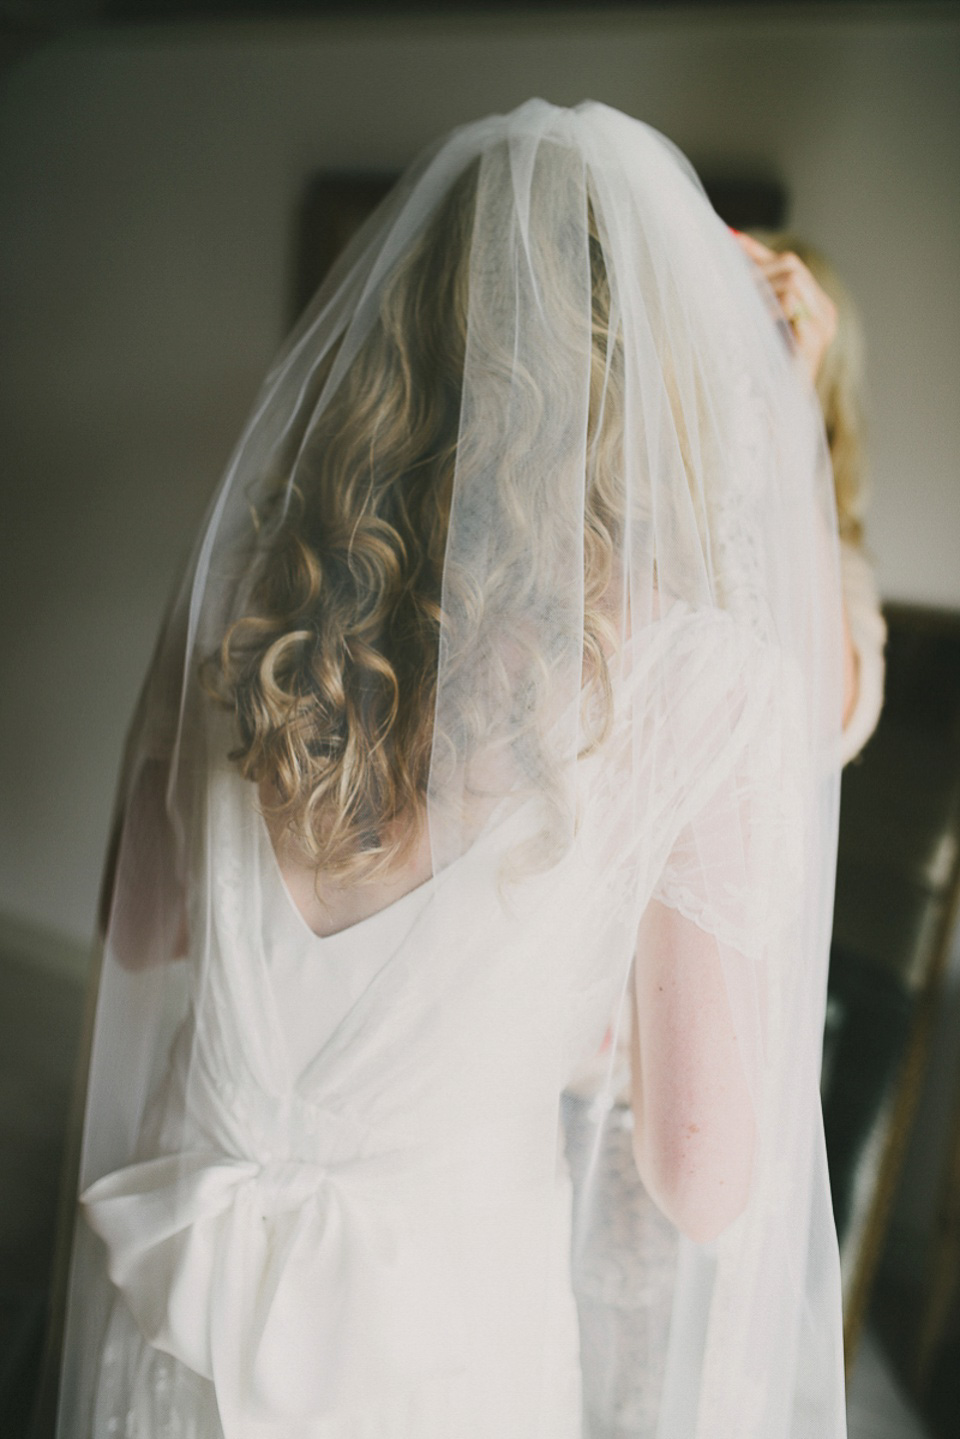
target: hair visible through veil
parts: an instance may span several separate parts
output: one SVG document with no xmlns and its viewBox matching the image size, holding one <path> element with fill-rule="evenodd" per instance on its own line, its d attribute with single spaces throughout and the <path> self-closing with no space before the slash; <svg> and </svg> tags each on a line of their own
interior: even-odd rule
<svg viewBox="0 0 960 1439">
<path fill-rule="evenodd" d="M 832 1439 L 844 1434 L 839 1285 L 817 1093 L 836 825 L 840 653 L 835 514 L 817 405 L 770 315 L 769 298 L 677 150 L 650 128 L 593 102 L 568 110 L 536 101 L 455 131 L 418 158 L 340 258 L 270 372 L 208 513 L 153 657 L 125 755 L 91 1060 L 58 1439 L 129 1432 L 148 1439 L 338 1439 L 361 1434 L 430 1439 L 600 1439 L 582 1405 L 632 1359 L 593 1331 L 581 1354 L 576 1329 L 601 1285 L 591 1257 L 617 1219 L 596 1176 L 616 1084 L 617 1031 L 635 1016 L 634 1149 L 648 1190 L 674 1235 L 659 1355 L 648 1358 L 649 1439 Z M 317 870 L 315 898 L 395 890 L 344 927 L 311 933 L 283 881 L 282 864 Z M 602 1052 L 600 1077 L 567 1164 L 560 1096 L 576 1072 Z"/>
<path fill-rule="evenodd" d="M 303 850 L 318 867 L 343 877 L 375 874 L 397 859 L 425 814 L 437 681 L 438 643 L 442 617 L 470 609 L 472 575 L 443 572 L 455 472 L 471 439 L 460 432 L 460 394 L 466 349 L 469 242 L 479 166 L 475 161 L 460 177 L 416 245 L 384 286 L 379 318 L 324 411 L 306 433 L 297 427 L 259 511 L 251 511 L 251 535 L 258 543 L 249 613 L 233 621 L 206 670 L 211 692 L 239 716 L 241 739 L 234 756 L 246 779 L 275 776 L 275 818 L 294 832 Z M 610 335 L 610 294 L 598 235 L 588 207 L 593 294 L 591 407 L 587 438 L 590 457 L 584 503 L 584 711 L 597 710 L 585 747 L 598 743 L 611 719 L 612 693 L 606 647 L 616 649 L 616 627 L 604 618 L 624 516 L 617 466 L 622 425 L 619 339 Z M 518 659 L 537 559 L 538 533 L 517 503 L 513 529 L 501 525 L 500 594 L 483 598 L 501 627 L 511 624 Z M 480 694 L 486 711 L 471 718 L 479 740 L 507 707 L 516 674 L 492 665 Z M 572 346 L 583 337 L 573 314 Z M 383 833 L 399 826 L 400 834 L 385 843 Z M 608 346 L 612 346 L 610 375 L 605 375 Z"/>
</svg>

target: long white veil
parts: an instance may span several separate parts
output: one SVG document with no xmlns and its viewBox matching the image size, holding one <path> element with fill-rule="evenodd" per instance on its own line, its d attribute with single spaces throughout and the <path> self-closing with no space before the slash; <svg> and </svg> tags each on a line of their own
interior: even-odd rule
<svg viewBox="0 0 960 1439">
<path fill-rule="evenodd" d="M 614 1435 L 597 1418 L 631 1355 L 591 1315 L 600 1300 L 596 1256 L 620 1223 L 602 1175 L 626 1035 L 633 1036 L 631 1148 L 665 1244 L 643 1377 L 650 1439 L 836 1439 L 844 1433 L 839 1280 L 817 1091 L 835 850 L 840 714 L 840 612 L 832 490 L 818 412 L 758 279 L 678 152 L 652 129 L 596 103 L 569 110 L 536 101 L 456 131 L 415 163 L 341 258 L 271 371 L 213 502 L 149 671 L 125 758 L 90 1077 L 62 1383 L 59 1439 L 114 1435 L 244 1439 L 377 1435 L 483 1439 Z M 402 899 L 320 947 L 293 983 L 273 836 L 299 822 L 290 795 L 312 774 L 311 840 L 348 886 L 364 884 L 411 815 L 428 859 Z M 354 971 L 339 1009 L 323 988 L 350 943 Z M 574 1105 L 560 1096 L 591 1063 L 594 1082 Z M 280 798 L 265 818 L 265 775 Z"/>
</svg>

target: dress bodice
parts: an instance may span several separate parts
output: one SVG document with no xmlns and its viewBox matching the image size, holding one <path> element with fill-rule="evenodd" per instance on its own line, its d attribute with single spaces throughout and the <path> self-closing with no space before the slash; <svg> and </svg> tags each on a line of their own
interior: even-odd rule
<svg viewBox="0 0 960 1439">
<path fill-rule="evenodd" d="M 429 1390 L 458 1374 L 502 1372 L 522 1353 L 544 1275 L 552 1275 L 569 1378 L 575 1359 L 565 1219 L 569 1190 L 557 1159 L 560 1096 L 571 1059 L 596 1042 L 613 998 L 590 972 L 589 949 L 602 941 L 578 921 L 580 886 L 589 880 L 576 857 L 524 890 L 527 915 L 503 893 L 500 860 L 516 834 L 492 826 L 456 862 L 457 911 L 452 912 L 441 875 L 343 932 L 321 939 L 309 929 L 286 890 L 251 786 L 225 761 L 211 770 L 208 793 L 212 912 L 207 918 L 207 970 L 190 972 L 191 1001 L 154 1103 L 160 1117 L 152 1157 L 103 1177 L 83 1196 L 89 1222 L 107 1242 L 111 1277 L 150 1344 L 215 1385 L 228 1439 L 252 1402 L 276 1418 L 275 1439 L 296 1414 L 315 1414 L 318 1426 L 416 1386 Z M 495 1395 L 461 1389 L 457 1403 L 475 1409 L 478 1433 L 490 1432 Z M 475 1310 L 464 1313 L 463 1293 L 473 1294 Z"/>
<path fill-rule="evenodd" d="M 414 889 L 376 913 L 330 936 L 320 936 L 310 929 L 287 888 L 264 825 L 259 840 L 264 853 L 263 931 L 265 955 L 272 993 L 293 1072 L 299 1076 L 326 1043 L 384 963 L 399 948 L 421 910 L 430 900 L 430 883 Z"/>
<path fill-rule="evenodd" d="M 529 1334 L 542 1332 L 544 1284 L 555 1288 L 558 1314 L 570 1316 L 566 1175 L 559 1161 L 561 1093 L 580 1064 L 598 1049 L 624 989 L 640 913 L 675 851 L 671 898 L 686 903 L 687 856 L 708 839 L 728 901 L 716 925 L 737 936 L 760 920 L 740 897 L 757 893 L 754 856 L 718 852 L 712 832 L 682 831 L 708 801 L 743 806 L 751 797 L 739 783 L 723 787 L 746 743 L 762 730 L 765 688 L 757 680 L 737 698 L 737 723 L 699 756 L 697 786 L 688 784 L 689 755 L 701 741 L 702 717 L 744 669 L 744 642 L 726 621 L 681 614 L 636 646 L 635 677 L 659 663 L 676 667 L 685 680 L 686 704 L 668 733 L 637 720 L 623 691 L 623 718 L 602 752 L 582 761 L 576 821 L 562 855 L 540 870 L 521 865 L 537 815 L 507 806 L 432 879 L 351 928 L 321 939 L 308 928 L 284 886 L 253 785 L 240 777 L 222 742 L 211 755 L 202 798 L 203 845 L 195 860 L 183 1018 L 150 1107 L 159 1117 L 136 1161 L 97 1179 L 83 1196 L 88 1221 L 106 1243 L 109 1274 L 148 1344 L 214 1385 L 227 1439 L 244 1434 L 243 1415 L 263 1412 L 262 1439 L 286 1439 L 304 1414 L 303 1439 L 355 1433 L 339 1420 L 444 1385 L 476 1423 L 455 1433 L 527 1437 L 530 1415 L 496 1410 L 500 1395 L 530 1393 Z M 632 763 L 640 770 L 630 791 L 621 784 Z M 706 623 L 717 640 L 708 649 L 700 632 Z M 417 1435 L 452 1432 L 443 1422 Z"/>
</svg>

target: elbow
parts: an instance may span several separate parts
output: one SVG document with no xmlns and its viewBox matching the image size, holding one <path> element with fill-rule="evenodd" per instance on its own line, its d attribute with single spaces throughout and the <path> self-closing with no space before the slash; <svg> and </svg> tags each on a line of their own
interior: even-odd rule
<svg viewBox="0 0 960 1439">
<path fill-rule="evenodd" d="M 739 1190 L 721 1188 L 714 1194 L 700 1192 L 690 1195 L 682 1193 L 670 1195 L 667 1217 L 688 1240 L 699 1245 L 713 1243 L 739 1218 L 746 1208 L 749 1190 L 745 1186 Z"/>
<path fill-rule="evenodd" d="M 663 1143 L 654 1150 L 639 1137 L 635 1143 L 635 1158 L 640 1176 L 653 1201 L 678 1231 L 695 1244 L 709 1244 L 719 1238 L 745 1211 L 751 1194 L 753 1162 L 753 1129 L 751 1121 L 748 1133 L 739 1133 L 732 1144 L 710 1144 L 709 1136 L 701 1143 L 681 1142 Z"/>
</svg>

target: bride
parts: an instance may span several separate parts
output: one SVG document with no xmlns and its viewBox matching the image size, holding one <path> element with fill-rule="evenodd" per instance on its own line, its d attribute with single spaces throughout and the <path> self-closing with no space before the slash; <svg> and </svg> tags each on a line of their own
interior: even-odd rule
<svg viewBox="0 0 960 1439">
<path fill-rule="evenodd" d="M 269 375 L 204 525 L 157 646 L 127 747 L 112 857 L 61 1383 L 59 1439 L 573 1439 L 581 1434 L 581 1366 L 622 1363 L 612 1340 L 580 1355 L 573 1281 L 581 1236 L 605 1220 L 591 1165 L 613 1111 L 613 1064 L 576 1136 L 583 1175 L 574 1205 L 560 1119 L 564 1085 L 600 1046 L 612 1012 L 633 1029 L 632 1152 L 642 1181 L 674 1232 L 669 1325 L 642 1365 L 660 1439 L 836 1439 L 844 1433 L 838 1272 L 819 1115 L 818 1073 L 835 843 L 842 637 L 830 476 L 814 398 L 772 317 L 770 291 L 706 202 L 690 166 L 657 132 L 597 103 L 565 110 L 537 101 L 457 130 L 417 160 L 337 265 Z"/>
</svg>

